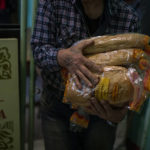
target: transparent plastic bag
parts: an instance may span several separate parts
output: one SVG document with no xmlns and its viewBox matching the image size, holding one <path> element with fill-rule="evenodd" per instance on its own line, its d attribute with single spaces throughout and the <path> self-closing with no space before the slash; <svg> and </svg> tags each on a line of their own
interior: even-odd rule
<svg viewBox="0 0 150 150">
<path fill-rule="evenodd" d="M 116 35 L 100 36 L 88 39 L 81 41 L 94 40 L 94 45 L 90 46 L 83 50 L 83 54 L 90 60 L 98 65 L 103 69 L 103 73 L 99 74 L 95 73 L 100 79 L 98 84 L 93 88 L 88 88 L 82 80 L 82 90 L 77 89 L 76 84 L 75 86 L 74 78 L 70 75 L 66 73 L 65 80 L 66 78 L 66 87 L 63 102 L 66 103 L 71 104 L 73 109 L 80 109 L 84 110 L 84 108 L 90 105 L 89 101 L 93 96 L 99 101 L 104 100 L 108 101 L 112 106 L 117 107 L 121 107 L 128 103 L 128 109 L 138 112 L 146 99 L 150 91 L 150 37 L 146 35 L 140 34 L 131 33 L 127 34 L 120 34 Z M 75 125 L 76 124 L 79 126 L 87 127 L 87 119 L 83 119 L 87 117 L 80 117 L 84 114 L 80 115 L 73 114 L 71 118 L 71 122 Z M 77 118 L 82 118 L 81 120 Z M 80 41 L 76 43 L 75 44 L 79 43 Z"/>
<path fill-rule="evenodd" d="M 123 67 L 117 66 L 105 66 L 103 69 L 104 72 L 100 74 L 96 74 L 100 77 L 99 83 L 93 88 L 90 88 L 85 85 L 83 81 L 82 84 L 82 88 L 80 91 L 76 86 L 73 77 L 69 77 L 66 86 L 64 100 L 65 103 L 69 103 L 76 107 L 88 107 L 90 104 L 89 100 L 93 97 L 94 97 L 99 101 L 104 100 L 108 101 L 109 104 L 116 107 L 121 107 L 125 105 L 127 102 L 130 106 L 134 101 L 134 103 L 143 101 L 143 95 L 145 100 L 146 96 L 146 92 L 145 91 L 142 77 L 139 75 L 135 68 L 129 68 L 127 69 Z M 137 108 L 137 103 L 135 108 L 132 104 L 132 107 L 129 107 L 129 109 L 137 111 L 139 111 L 135 109 Z"/>
</svg>

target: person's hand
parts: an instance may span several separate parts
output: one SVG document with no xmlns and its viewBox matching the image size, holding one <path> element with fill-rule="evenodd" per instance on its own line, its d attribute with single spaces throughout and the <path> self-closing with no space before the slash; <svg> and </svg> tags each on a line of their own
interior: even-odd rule
<svg viewBox="0 0 150 150">
<path fill-rule="evenodd" d="M 82 51 L 82 50 L 88 46 L 93 44 L 93 41 L 81 41 L 81 42 L 67 49 L 65 49 L 59 50 L 57 58 L 58 60 L 59 65 L 67 69 L 70 73 L 74 79 L 77 87 L 80 89 L 82 88 L 81 84 L 81 80 L 83 80 L 87 86 L 92 87 L 97 84 L 99 78 L 90 71 L 97 72 L 101 72 L 101 68 L 96 65 L 96 64 L 89 60 L 85 57 L 83 56 Z"/>
<path fill-rule="evenodd" d="M 125 116 L 127 112 L 128 111 L 127 106 L 125 106 L 121 108 L 112 108 L 108 102 L 103 100 L 100 102 L 94 98 L 93 98 L 89 101 L 91 101 L 91 104 L 89 105 L 90 106 L 84 109 L 86 110 L 92 114 L 95 115 L 99 116 L 99 117 L 108 121 L 110 121 L 114 123 L 119 123 Z"/>
</svg>

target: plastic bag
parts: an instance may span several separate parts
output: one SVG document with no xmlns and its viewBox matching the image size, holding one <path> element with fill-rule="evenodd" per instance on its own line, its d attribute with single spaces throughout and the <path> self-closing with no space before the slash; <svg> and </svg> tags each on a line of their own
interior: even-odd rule
<svg viewBox="0 0 150 150">
<path fill-rule="evenodd" d="M 143 95 L 145 92 L 144 99 L 146 98 L 146 93 L 144 87 L 144 83 L 142 78 L 138 73 L 135 68 L 129 68 L 127 69 L 123 67 L 117 66 L 105 66 L 103 69 L 103 73 L 99 74 L 97 74 L 100 78 L 99 82 L 94 88 L 90 88 L 85 85 L 83 81 L 82 84 L 82 88 L 80 91 L 76 86 L 74 80 L 71 76 L 69 78 L 66 85 L 64 100 L 65 103 L 69 103 L 73 105 L 73 106 L 77 108 L 80 107 L 87 107 L 90 105 L 89 100 L 93 97 L 94 97 L 99 101 L 104 100 L 108 101 L 110 105 L 117 107 L 121 107 L 128 103 L 129 105 L 133 103 L 137 102 L 136 107 L 133 106 L 128 108 L 132 110 L 138 111 L 138 110 L 140 106 L 139 105 L 137 110 L 137 105 L 141 104 L 141 101 L 143 101 Z"/>
<path fill-rule="evenodd" d="M 102 67 L 104 72 L 100 74 L 96 74 L 100 79 L 98 84 L 94 88 L 90 88 L 85 85 L 82 80 L 82 90 L 77 89 L 74 80 L 70 75 L 66 76 L 68 80 L 67 80 L 65 92 L 63 101 L 72 105 L 73 108 L 79 109 L 83 109 L 89 105 L 89 99 L 94 96 L 98 101 L 104 100 L 108 101 L 112 106 L 119 107 L 123 106 L 125 103 L 128 104 L 128 107 L 130 110 L 139 111 L 147 96 L 150 91 L 150 58 L 149 54 L 150 50 L 150 37 L 146 35 L 140 34 L 130 33 L 128 34 L 120 34 L 112 36 L 106 36 L 96 37 L 89 39 L 84 40 L 94 40 L 94 45 L 88 47 L 84 49 L 83 54 L 89 59 L 101 67 Z M 86 120 L 78 121 L 79 116 L 73 114 L 74 117 L 71 117 L 71 122 L 80 126 L 87 127 L 87 124 L 85 125 Z"/>
</svg>

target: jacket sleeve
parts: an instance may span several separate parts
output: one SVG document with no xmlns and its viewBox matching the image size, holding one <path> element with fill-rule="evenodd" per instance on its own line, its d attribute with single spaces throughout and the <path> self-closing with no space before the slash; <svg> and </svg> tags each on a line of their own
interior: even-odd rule
<svg viewBox="0 0 150 150">
<path fill-rule="evenodd" d="M 37 66 L 41 69 L 45 69 L 49 72 L 52 72 L 59 71 L 61 67 L 59 65 L 57 61 L 57 54 L 59 49 L 57 48 L 56 43 L 56 18 L 55 13 L 50 1 L 46 0 L 39 0 L 36 18 L 36 20 L 33 32 L 31 41 L 31 45 L 35 62 Z"/>
</svg>

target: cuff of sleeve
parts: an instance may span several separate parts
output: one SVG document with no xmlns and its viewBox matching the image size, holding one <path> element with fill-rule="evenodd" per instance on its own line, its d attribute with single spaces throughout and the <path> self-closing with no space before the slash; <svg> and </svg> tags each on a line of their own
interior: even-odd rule
<svg viewBox="0 0 150 150">
<path fill-rule="evenodd" d="M 47 69 L 51 72 L 60 71 L 61 69 L 61 67 L 58 63 L 57 57 L 58 53 L 59 50 L 57 49 L 51 53 L 50 54 L 48 60 L 48 64 Z"/>
<path fill-rule="evenodd" d="M 56 50 L 56 52 L 55 50 L 52 57 L 56 59 L 53 59 L 53 64 L 55 64 L 54 67 L 58 67 L 56 68 L 60 70 L 61 68 L 61 67 L 58 62 L 57 55 L 58 57 L 58 51 L 60 50 Z"/>
</svg>

